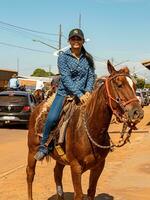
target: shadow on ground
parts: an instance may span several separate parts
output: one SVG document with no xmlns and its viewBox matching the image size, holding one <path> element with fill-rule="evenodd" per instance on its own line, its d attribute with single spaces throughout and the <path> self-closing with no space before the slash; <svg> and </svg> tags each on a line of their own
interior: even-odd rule
<svg viewBox="0 0 150 200">
<path fill-rule="evenodd" d="M 0 128 L 3 129 L 7 129 L 5 128 L 10 129 L 17 129 L 20 130 L 18 129 L 24 130 L 28 130 L 28 125 L 24 124 L 1 124 L 0 122 Z"/>
<path fill-rule="evenodd" d="M 98 195 L 95 197 L 95 200 L 114 200 L 114 197 L 110 195 L 105 193 L 102 193 Z M 73 193 L 67 192 L 69 193 L 65 193 L 64 195 L 64 199 L 67 200 L 73 200 Z M 57 198 L 56 194 L 55 196 L 54 194 L 53 196 L 47 199 L 48 200 L 56 200 Z M 85 200 L 86 200 L 86 194 L 85 196 Z"/>
</svg>

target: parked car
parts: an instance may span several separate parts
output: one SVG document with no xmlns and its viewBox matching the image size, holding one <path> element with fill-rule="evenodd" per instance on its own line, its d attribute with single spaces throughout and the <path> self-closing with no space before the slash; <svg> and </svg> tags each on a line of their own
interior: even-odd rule
<svg viewBox="0 0 150 200">
<path fill-rule="evenodd" d="M 24 124 L 28 125 L 29 118 L 31 113 L 34 109 L 36 105 L 36 101 L 33 95 L 27 92 L 21 91 L 2 91 L 4 92 L 0 92 L 0 123 L 1 125 L 6 124 Z"/>
<path fill-rule="evenodd" d="M 136 93 L 136 95 L 142 107 L 144 107 L 144 98 L 142 92 L 143 91 L 137 90 Z"/>
<path fill-rule="evenodd" d="M 149 101 L 150 103 L 150 89 L 146 92 L 148 92 Z"/>
<path fill-rule="evenodd" d="M 142 90 L 142 92 L 144 100 L 144 105 L 147 106 L 148 106 L 150 102 L 149 95 L 147 90 Z"/>
</svg>

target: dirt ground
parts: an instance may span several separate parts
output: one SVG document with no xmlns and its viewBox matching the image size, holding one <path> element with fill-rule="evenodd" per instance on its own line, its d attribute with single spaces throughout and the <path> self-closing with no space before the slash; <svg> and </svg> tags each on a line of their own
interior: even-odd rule
<svg viewBox="0 0 150 200">
<path fill-rule="evenodd" d="M 109 154 L 107 158 L 105 168 L 97 185 L 96 200 L 150 200 L 150 124 L 148 125 L 146 124 L 150 123 L 150 106 L 144 108 L 145 114 L 144 118 L 138 126 L 139 130 L 131 135 L 131 142 L 121 148 L 117 149 Z M 26 174 L 25 172 L 26 160 L 26 156 L 27 149 L 23 155 L 24 163 L 20 163 L 20 167 L 13 171 L 0 177 L 0 200 L 27 200 Z M 51 160 L 48 164 L 44 160 L 42 163 L 38 162 L 36 172 L 33 189 L 34 200 L 54 200 L 56 196 L 55 195 L 55 187 L 53 175 L 53 170 L 55 162 L 51 158 Z M 65 200 L 73 200 L 73 190 L 69 166 L 66 166 L 64 172 L 63 183 L 65 194 Z M 115 140 L 119 135 L 112 132 L 120 130 L 120 126 L 116 124 L 112 124 L 109 129 L 111 133 L 110 136 Z M 86 172 L 83 176 L 82 184 L 83 186 L 83 190 L 85 194 L 88 186 L 88 178 L 89 172 Z M 26 141 L 24 141 L 22 145 L 26 145 Z M 9 145 L 5 148 L 9 149 Z"/>
</svg>

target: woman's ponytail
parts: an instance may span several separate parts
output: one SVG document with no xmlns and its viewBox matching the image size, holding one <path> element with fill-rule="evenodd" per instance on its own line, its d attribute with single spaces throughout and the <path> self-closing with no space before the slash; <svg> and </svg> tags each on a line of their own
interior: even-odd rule
<svg viewBox="0 0 150 200">
<path fill-rule="evenodd" d="M 82 52 L 85 56 L 90 66 L 90 67 L 95 68 L 94 63 L 94 61 L 92 55 L 85 50 L 84 46 L 82 46 Z"/>
</svg>

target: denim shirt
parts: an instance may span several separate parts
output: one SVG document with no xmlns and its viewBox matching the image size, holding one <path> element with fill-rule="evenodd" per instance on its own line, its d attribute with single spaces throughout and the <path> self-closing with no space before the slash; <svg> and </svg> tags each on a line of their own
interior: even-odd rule
<svg viewBox="0 0 150 200">
<path fill-rule="evenodd" d="M 93 86 L 95 79 L 95 72 L 94 67 L 91 67 L 88 62 L 85 56 L 82 53 L 79 59 L 72 55 L 70 48 L 69 50 L 68 50 L 64 52 L 60 52 L 58 59 L 58 67 L 60 75 L 60 83 L 57 92 L 58 94 L 63 96 L 70 95 L 74 95 L 78 97 L 82 96 L 85 92 L 91 92 L 93 88 Z"/>
</svg>

